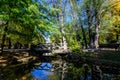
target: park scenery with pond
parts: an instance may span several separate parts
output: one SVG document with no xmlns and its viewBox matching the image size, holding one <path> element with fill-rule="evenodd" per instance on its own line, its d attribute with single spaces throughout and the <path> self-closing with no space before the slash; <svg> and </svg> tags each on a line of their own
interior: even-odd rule
<svg viewBox="0 0 120 80">
<path fill-rule="evenodd" d="M 120 0 L 11 0 L 13 1 L 7 0 L 0 0 L 0 80 L 120 80 Z"/>
</svg>

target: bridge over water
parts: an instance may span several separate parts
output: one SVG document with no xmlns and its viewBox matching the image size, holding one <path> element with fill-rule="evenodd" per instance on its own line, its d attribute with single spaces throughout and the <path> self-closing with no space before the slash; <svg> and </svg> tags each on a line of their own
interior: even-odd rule
<svg viewBox="0 0 120 80">
<path fill-rule="evenodd" d="M 69 48 L 65 49 L 64 48 L 62 44 L 58 44 L 44 43 L 40 43 L 36 45 L 31 45 L 31 49 L 29 50 L 35 51 L 37 53 L 41 54 L 41 55 L 45 53 L 50 53 L 62 55 L 70 53 L 71 51 Z"/>
</svg>

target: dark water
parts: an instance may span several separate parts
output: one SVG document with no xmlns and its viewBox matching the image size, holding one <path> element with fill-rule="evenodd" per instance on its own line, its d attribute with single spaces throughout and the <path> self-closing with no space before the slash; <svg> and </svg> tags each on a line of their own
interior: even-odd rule
<svg viewBox="0 0 120 80">
<path fill-rule="evenodd" d="M 93 72 L 92 71 L 91 65 L 85 64 L 73 63 L 69 63 L 60 59 L 61 60 L 54 60 L 50 62 L 40 62 L 42 61 L 32 64 L 34 63 L 24 64 L 12 65 L 8 67 L 4 68 L 1 68 L 0 71 L 0 80 L 63 80 L 61 79 L 68 80 L 100 80 L 99 76 L 101 75 L 102 80 L 120 80 L 120 74 L 117 74 L 109 73 L 109 70 L 108 73 L 105 71 L 103 71 L 100 69 L 100 66 L 95 67 L 98 68 L 102 71 L 99 73 L 99 70 L 97 73 Z M 98 78 L 93 79 L 93 74 L 95 75 L 100 74 L 100 75 L 96 77 Z"/>
</svg>

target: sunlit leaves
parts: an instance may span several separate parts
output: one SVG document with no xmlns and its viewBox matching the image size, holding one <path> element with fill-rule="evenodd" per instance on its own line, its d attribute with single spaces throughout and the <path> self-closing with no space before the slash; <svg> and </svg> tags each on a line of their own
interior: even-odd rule
<svg viewBox="0 0 120 80">
<path fill-rule="evenodd" d="M 56 16 L 60 11 L 60 10 L 55 8 L 51 8 L 50 11 L 50 13 L 49 14 L 53 16 Z"/>
<path fill-rule="evenodd" d="M 109 10 L 105 13 L 103 17 L 103 21 L 101 22 L 103 22 L 101 30 L 101 36 L 105 34 L 107 35 L 105 37 L 101 37 L 100 39 L 104 38 L 102 39 L 106 38 L 110 38 L 109 42 L 111 40 L 116 40 L 116 36 L 120 34 L 119 31 L 120 33 L 120 1 L 118 0 L 108 0 L 110 5 L 109 8 Z"/>
<path fill-rule="evenodd" d="M 9 29 L 6 32 L 6 37 L 10 37 L 12 39 L 13 43 L 19 41 L 17 42 L 27 43 L 25 42 L 29 43 L 34 42 L 34 43 L 39 41 L 43 41 L 46 39 L 43 39 L 52 33 L 52 30 L 56 30 L 54 29 L 52 29 L 53 25 L 49 19 L 48 21 L 48 13 L 49 13 L 53 10 L 51 9 L 52 10 L 47 10 L 47 7 L 42 5 L 38 2 L 30 0 L 25 1 L 23 0 L 18 1 L 14 0 L 9 2 L 8 0 L 4 1 L 0 1 L 0 3 L 4 3 L 0 5 L 1 9 L 0 7 L 0 21 L 1 19 L 4 23 L 8 22 L 9 23 L 7 27 Z M 5 25 L 0 24 L 1 30 L 4 30 L 5 26 Z"/>
</svg>

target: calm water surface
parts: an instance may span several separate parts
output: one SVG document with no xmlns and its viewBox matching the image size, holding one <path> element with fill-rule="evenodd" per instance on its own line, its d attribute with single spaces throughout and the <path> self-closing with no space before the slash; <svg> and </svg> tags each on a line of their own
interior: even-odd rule
<svg viewBox="0 0 120 80">
<path fill-rule="evenodd" d="M 54 61 L 50 63 L 51 62 L 40 62 L 40 63 L 36 65 L 35 63 L 35 65 L 31 64 L 17 65 L 11 66 L 1 69 L 0 70 L 0 80 L 63 80 L 61 79 L 68 80 L 94 80 L 90 78 L 92 78 L 91 72 L 92 70 L 89 65 L 84 64 L 78 65 L 78 63 L 74 64 L 65 62 L 66 61 L 57 60 L 59 61 Z M 120 74 L 111 74 L 102 72 L 102 74 L 103 80 L 120 80 Z M 100 79 L 95 79 L 98 80 Z"/>
<path fill-rule="evenodd" d="M 37 69 L 34 68 L 31 72 L 31 75 L 35 78 L 33 79 L 42 80 L 48 80 L 48 76 L 51 75 L 55 74 L 54 73 L 49 71 L 49 69 L 51 69 L 52 65 L 49 63 L 42 63 L 41 65 L 37 67 Z M 41 69 L 40 68 L 40 67 L 45 67 Z M 48 67 L 44 66 L 47 65 Z M 50 68 L 48 68 L 49 66 Z M 42 69 L 43 69 L 43 70 L 42 71 Z M 46 70 L 45 71 L 45 69 L 46 69 Z"/>
</svg>

